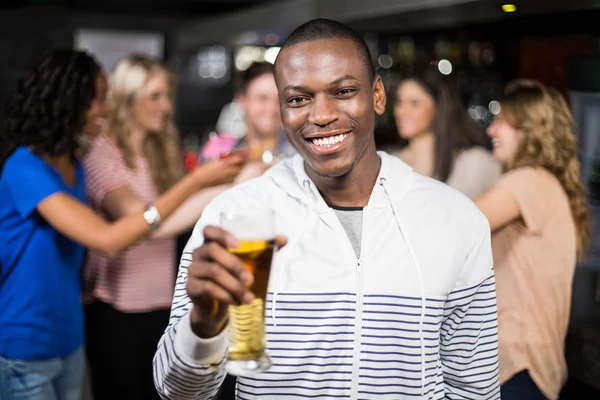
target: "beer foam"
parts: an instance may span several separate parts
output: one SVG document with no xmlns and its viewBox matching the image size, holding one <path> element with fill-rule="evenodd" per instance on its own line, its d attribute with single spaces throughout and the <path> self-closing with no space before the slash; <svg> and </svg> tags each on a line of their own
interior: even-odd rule
<svg viewBox="0 0 600 400">
<path fill-rule="evenodd" d="M 275 230 L 274 211 L 269 209 L 262 210 L 243 210 L 239 211 L 222 213 L 220 217 L 220 223 L 222 228 L 240 240 L 246 240 L 250 241 L 263 240 L 269 241 L 274 239 L 276 235 Z"/>
</svg>

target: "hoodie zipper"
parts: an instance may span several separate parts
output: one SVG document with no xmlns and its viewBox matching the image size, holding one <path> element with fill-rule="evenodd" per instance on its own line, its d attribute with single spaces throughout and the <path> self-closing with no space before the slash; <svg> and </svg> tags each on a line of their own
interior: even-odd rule
<svg viewBox="0 0 600 400">
<path fill-rule="evenodd" d="M 359 257 L 356 261 L 357 298 L 356 305 L 356 318 L 355 316 L 356 325 L 353 350 L 354 349 L 352 368 L 353 368 L 352 375 L 352 379 L 351 400 L 356 400 L 357 398 L 359 374 L 360 362 L 360 348 L 362 332 L 362 319 L 363 297 L 362 271 L 361 261 Z M 362 252 L 362 243 L 361 245 L 361 254 Z M 364 220 L 364 213 L 363 218 Z"/>
<path fill-rule="evenodd" d="M 356 289 L 356 296 L 355 329 L 353 343 L 352 374 L 351 383 L 351 393 L 350 400 L 357 400 L 360 363 L 360 348 L 362 332 L 362 322 L 363 292 L 362 265 L 361 260 L 364 253 L 364 225 L 366 210 L 367 207 L 364 207 L 362 212 L 363 222 L 362 226 L 361 239 L 360 256 L 355 259 Z M 337 222 L 338 222 L 338 226 L 344 237 L 346 237 L 346 241 L 351 252 L 354 256 L 355 251 L 337 215 L 332 211 Z"/>
</svg>

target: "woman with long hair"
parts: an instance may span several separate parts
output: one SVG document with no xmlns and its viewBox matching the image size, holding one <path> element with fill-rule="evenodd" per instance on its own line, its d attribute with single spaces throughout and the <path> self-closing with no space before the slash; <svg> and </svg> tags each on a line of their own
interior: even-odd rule
<svg viewBox="0 0 600 400">
<path fill-rule="evenodd" d="M 201 191 L 191 197 L 159 228 L 150 236 L 116 257 L 92 250 L 89 255 L 84 274 L 87 293 L 93 302 L 86 307 L 87 341 L 86 349 L 90 366 L 91 379 L 94 396 L 99 399 L 117 398 L 126 393 L 129 400 L 158 398 L 153 382 L 152 359 L 159 340 L 167 325 L 175 280 L 176 238 L 195 224 L 208 201 L 221 191 L 220 187 Z M 109 80 L 109 101 L 112 107 L 107 122 L 105 133 L 93 141 L 84 159 L 89 200 L 97 211 L 112 220 L 126 217 L 142 210 L 146 204 L 173 190 L 184 178 L 178 131 L 175 127 L 173 101 L 175 87 L 174 76 L 159 62 L 141 55 L 132 55 L 121 60 L 116 66 Z"/>
<path fill-rule="evenodd" d="M 492 188 L 475 201 L 487 217 L 491 228 L 497 290 L 499 338 L 500 372 L 503 400 L 558 399 L 561 388 L 567 378 L 564 343 L 568 326 L 573 276 L 578 257 L 582 256 L 590 241 L 591 233 L 591 222 L 577 156 L 578 146 L 574 132 L 575 124 L 566 102 L 559 92 L 536 81 L 520 80 L 507 85 L 501 104 L 501 111 L 487 131 L 493 142 L 493 155 L 504 166 L 504 174 Z"/>
<path fill-rule="evenodd" d="M 446 183 L 472 198 L 482 193 L 493 184 L 500 174 L 500 167 L 487 149 L 487 144 L 484 136 L 479 130 L 474 122 L 470 120 L 456 89 L 449 83 L 449 78 L 430 66 L 419 73 L 405 77 L 393 89 L 394 113 L 399 135 L 409 143 L 399 151 L 398 156 L 420 174 L 431 177 Z"/>
<path fill-rule="evenodd" d="M 106 100 L 107 81 L 97 62 L 88 53 L 72 50 L 56 50 L 43 57 L 20 81 L 15 93 L 6 105 L 5 124 L 0 134 L 0 235 L 3 241 L 0 252 L 0 399 L 40 399 L 79 400 L 82 380 L 84 329 L 81 283 L 81 272 L 85 247 L 111 254 L 117 254 L 149 234 L 174 212 L 189 196 L 204 186 L 232 180 L 241 168 L 242 160 L 231 159 L 204 166 L 194 171 L 170 190 L 137 211 L 112 222 L 107 222 L 86 205 L 85 176 L 80 160 L 88 138 L 99 135 L 108 112 Z"/>
</svg>

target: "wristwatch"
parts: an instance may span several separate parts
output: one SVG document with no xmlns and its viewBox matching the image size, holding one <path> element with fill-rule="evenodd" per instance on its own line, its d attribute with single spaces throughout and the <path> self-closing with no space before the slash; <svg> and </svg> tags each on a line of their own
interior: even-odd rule
<svg viewBox="0 0 600 400">
<path fill-rule="evenodd" d="M 153 203 L 146 204 L 146 207 L 143 216 L 146 221 L 150 227 L 152 231 L 158 229 L 161 223 L 161 218 L 157 208 Z"/>
</svg>

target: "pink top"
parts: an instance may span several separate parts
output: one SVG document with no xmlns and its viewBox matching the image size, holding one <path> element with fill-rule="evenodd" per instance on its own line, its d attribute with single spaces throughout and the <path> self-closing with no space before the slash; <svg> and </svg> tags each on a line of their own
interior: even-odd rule
<svg viewBox="0 0 600 400">
<path fill-rule="evenodd" d="M 116 309 L 126 312 L 144 312 L 171 307 L 175 277 L 175 241 L 171 239 L 150 239 L 140 241 L 116 258 L 110 258 L 100 251 L 90 250 L 84 273 L 86 291 L 84 295 L 112 305 Z M 88 201 L 98 212 L 102 214 L 102 202 L 106 194 L 116 189 L 127 186 L 146 202 L 155 201 L 158 196 L 147 159 L 137 158 L 137 167 L 134 171 L 127 167 L 121 150 L 106 136 L 101 136 L 95 140 L 83 161 L 86 174 Z"/>
</svg>

